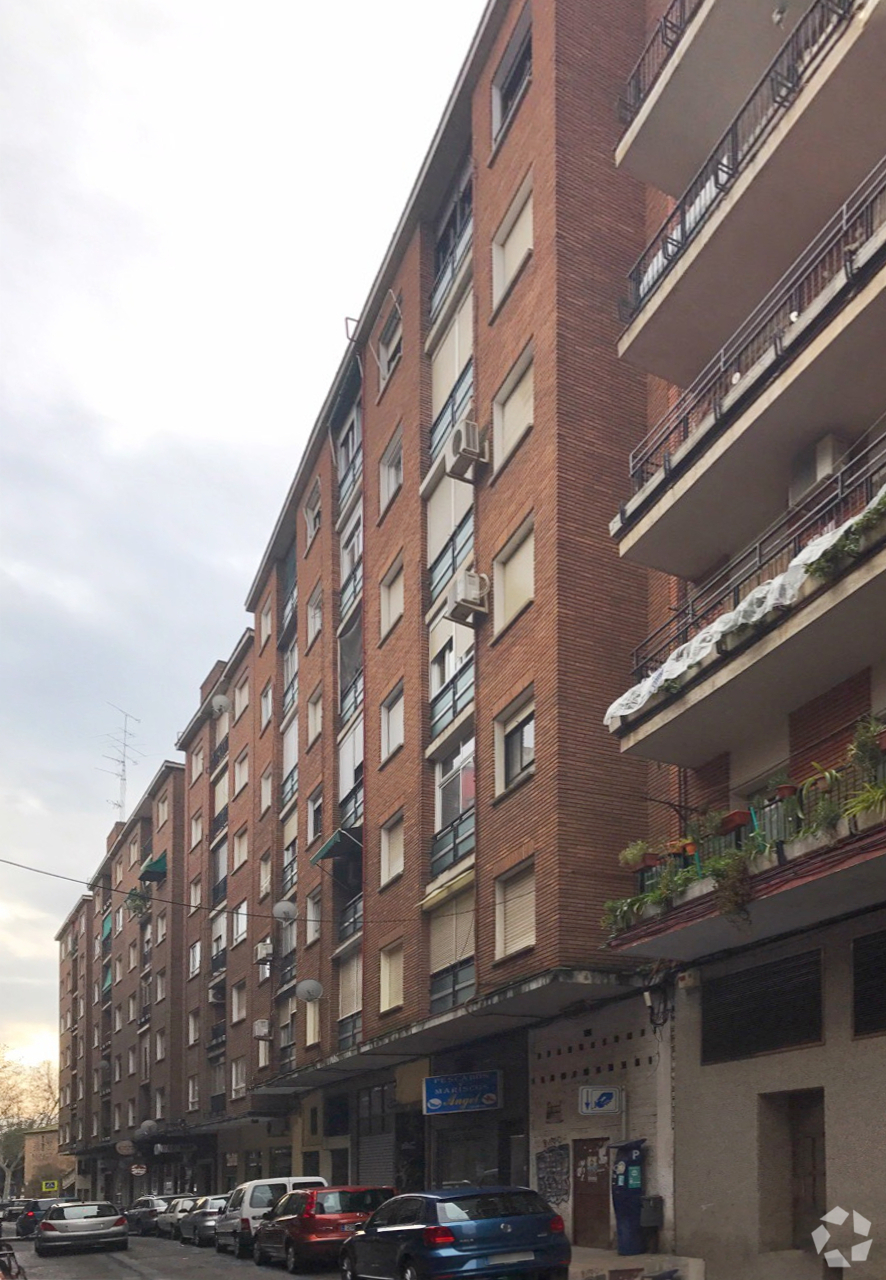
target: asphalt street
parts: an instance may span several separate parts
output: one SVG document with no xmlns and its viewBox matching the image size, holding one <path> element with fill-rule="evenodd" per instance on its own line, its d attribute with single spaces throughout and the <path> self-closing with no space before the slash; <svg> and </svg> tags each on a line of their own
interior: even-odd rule
<svg viewBox="0 0 886 1280">
<path fill-rule="evenodd" d="M 235 1280 L 239 1276 L 246 1280 L 262 1274 L 272 1277 L 286 1274 L 282 1267 L 272 1266 L 258 1270 L 251 1260 L 235 1260 L 231 1254 L 218 1255 L 214 1249 L 189 1246 L 153 1237 L 131 1237 L 128 1251 L 69 1253 L 57 1257 L 36 1258 L 31 1241 L 16 1240 L 12 1242 L 20 1263 L 26 1269 L 28 1280 L 192 1280 Z M 313 1271 L 305 1280 L 334 1280 L 338 1273 Z"/>
</svg>

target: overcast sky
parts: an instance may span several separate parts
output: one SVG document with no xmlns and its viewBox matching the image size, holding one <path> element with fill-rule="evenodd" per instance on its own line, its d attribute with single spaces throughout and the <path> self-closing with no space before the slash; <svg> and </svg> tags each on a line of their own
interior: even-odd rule
<svg viewBox="0 0 886 1280">
<path fill-rule="evenodd" d="M 483 10 L 483 0 L 342 0 L 324 5 L 278 0 L 0 0 L 0 77 L 3 167 L 0 176 L 0 325 L 0 587 L 0 857 L 86 878 L 102 856 L 117 786 L 102 755 L 119 719 L 109 701 L 139 717 L 136 744 L 144 754 L 130 776 L 129 805 L 139 797 L 196 708 L 199 685 L 216 657 L 227 656 L 247 621 L 242 603 L 319 406 L 345 347 L 344 317 L 358 314 Z M 76 886 L 0 865 L 0 1040 L 34 1059 L 57 1049 L 57 955 L 53 935 L 80 892 Z"/>
</svg>

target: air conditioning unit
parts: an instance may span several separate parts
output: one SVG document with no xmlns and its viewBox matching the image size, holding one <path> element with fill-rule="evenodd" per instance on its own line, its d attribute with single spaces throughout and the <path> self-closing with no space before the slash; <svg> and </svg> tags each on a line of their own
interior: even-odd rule
<svg viewBox="0 0 886 1280">
<path fill-rule="evenodd" d="M 255 945 L 254 952 L 255 963 L 259 964 L 268 963 L 273 957 L 274 951 L 272 942 L 261 942 Z"/>
<path fill-rule="evenodd" d="M 226 992 L 225 983 L 222 981 L 210 985 L 208 989 L 208 999 L 211 1004 L 225 1004 L 226 1000 Z"/>
<path fill-rule="evenodd" d="M 471 482 L 470 472 L 475 463 L 487 461 L 485 445 L 481 442 L 479 425 L 471 419 L 463 419 L 452 431 L 445 448 L 445 471 L 449 476 Z"/>
<path fill-rule="evenodd" d="M 253 1024 L 253 1038 L 259 1040 L 269 1040 L 273 1039 L 269 1019 L 256 1019 Z"/>
<path fill-rule="evenodd" d="M 818 484 L 832 475 L 837 469 L 846 450 L 846 442 L 833 433 L 829 433 L 799 452 L 793 459 L 788 496 L 789 506 L 795 505 Z"/>
<path fill-rule="evenodd" d="M 470 625 L 478 614 L 487 614 L 488 580 L 484 575 L 466 571 L 458 575 L 449 590 L 444 615 L 449 620 L 465 625 Z"/>
</svg>

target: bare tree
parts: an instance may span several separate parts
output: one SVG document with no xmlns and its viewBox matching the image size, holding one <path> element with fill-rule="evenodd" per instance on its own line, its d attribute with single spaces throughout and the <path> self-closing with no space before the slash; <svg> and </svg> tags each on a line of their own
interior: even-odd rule
<svg viewBox="0 0 886 1280">
<path fill-rule="evenodd" d="M 25 1065 L 15 1058 L 6 1046 L 0 1046 L 0 1174 L 2 1178 L 4 1194 L 9 1195 L 24 1158 L 24 1136 L 27 1130 L 49 1126 L 57 1122 L 59 1107 L 57 1068 L 48 1061 L 35 1066 Z"/>
</svg>

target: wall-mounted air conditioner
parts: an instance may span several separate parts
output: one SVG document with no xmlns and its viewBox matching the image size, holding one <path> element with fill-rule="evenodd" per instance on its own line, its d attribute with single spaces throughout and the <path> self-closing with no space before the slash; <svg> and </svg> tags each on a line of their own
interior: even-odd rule
<svg viewBox="0 0 886 1280">
<path fill-rule="evenodd" d="M 465 625 L 472 624 L 476 616 L 486 614 L 489 585 L 485 575 L 467 571 L 457 575 L 448 592 L 444 616 L 450 620 Z"/>
<path fill-rule="evenodd" d="M 268 963 L 273 957 L 274 951 L 272 942 L 261 942 L 255 945 L 254 952 L 254 957 L 255 963 L 259 964 Z"/>
<path fill-rule="evenodd" d="M 466 418 L 453 428 L 445 448 L 445 470 L 447 475 L 470 483 L 472 479 L 472 469 L 475 463 L 486 461 L 486 450 L 481 438 L 479 425 L 475 421 Z"/>
<path fill-rule="evenodd" d="M 834 433 L 829 433 L 796 454 L 792 463 L 788 497 L 789 506 L 794 506 L 817 485 L 835 473 L 846 451 L 846 442 Z"/>
<path fill-rule="evenodd" d="M 269 1019 L 258 1019 L 253 1022 L 253 1038 L 259 1040 L 272 1040 L 272 1034 Z"/>
</svg>

